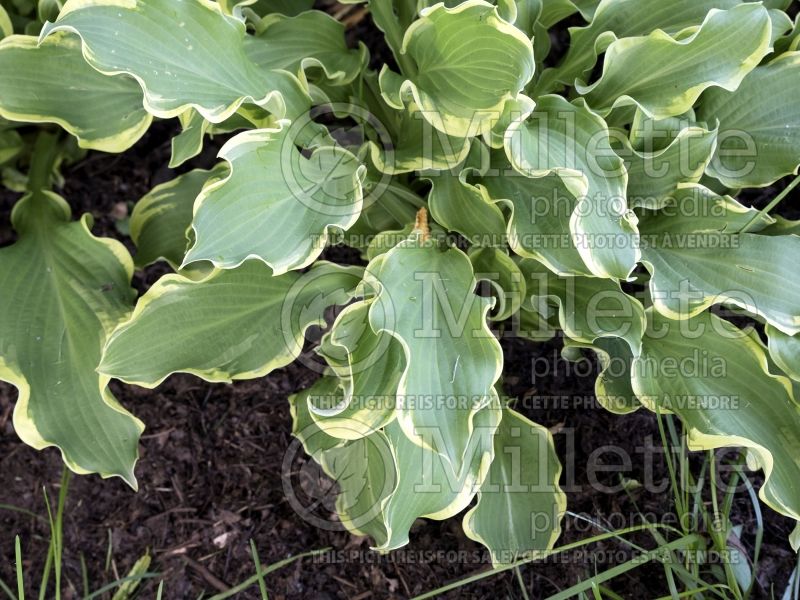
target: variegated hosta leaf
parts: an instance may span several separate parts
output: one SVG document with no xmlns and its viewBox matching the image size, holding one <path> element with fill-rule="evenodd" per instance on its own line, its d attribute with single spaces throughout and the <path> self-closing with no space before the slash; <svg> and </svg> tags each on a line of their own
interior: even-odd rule
<svg viewBox="0 0 800 600">
<path fill-rule="evenodd" d="M 6 9 L 0 4 L 0 39 L 5 37 L 10 36 L 14 33 L 13 25 Z"/>
<path fill-rule="evenodd" d="M 666 205 L 680 183 L 697 183 L 701 178 L 707 165 L 710 161 L 716 144 L 717 130 L 710 131 L 698 126 L 690 126 L 681 130 L 665 149 L 658 151 L 637 151 L 623 138 L 624 147 L 616 152 L 625 159 L 628 174 L 627 197 L 629 204 L 634 207 L 660 208 Z"/>
<path fill-rule="evenodd" d="M 541 5 L 541 13 L 538 20 L 546 30 L 566 18 L 578 12 L 580 4 L 589 4 L 586 0 L 582 2 L 573 2 L 573 0 L 527 0 L 527 2 L 520 2 L 517 4 L 537 4 Z M 521 11 L 518 5 L 518 13 Z"/>
<path fill-rule="evenodd" d="M 416 211 L 425 204 L 421 198 L 396 180 L 385 181 L 382 176 L 375 178 L 375 173 L 368 173 L 364 188 L 366 197 L 378 197 L 378 201 L 370 202 L 362 211 L 357 222 L 343 235 L 344 243 L 361 251 L 367 261 L 377 256 L 372 254 L 371 247 L 381 253 L 407 237 L 412 229 Z M 390 245 L 383 245 L 381 237 L 392 237 L 392 231 L 397 231 L 407 228 L 406 234 L 395 236 L 395 242 Z"/>
<path fill-rule="evenodd" d="M 774 48 L 774 52 L 778 55 L 791 51 L 796 51 L 800 50 L 800 14 L 795 16 L 795 19 L 792 27 L 786 34 L 775 41 Z"/>
<path fill-rule="evenodd" d="M 390 250 L 399 243 L 398 240 L 404 240 L 413 233 L 414 227 L 412 223 L 403 228 L 385 231 L 378 233 L 370 243 L 367 249 L 366 255 L 368 260 L 372 261 Z M 442 232 L 442 237 L 444 236 L 444 232 Z"/>
<path fill-rule="evenodd" d="M 678 184 L 677 190 L 659 210 L 642 210 L 640 223 L 643 237 L 646 241 L 693 232 L 705 232 L 734 234 L 750 224 L 749 231 L 758 232 L 770 230 L 778 225 L 777 220 L 751 207 L 746 207 L 730 196 L 720 195 L 700 184 Z M 786 235 L 792 231 L 780 228 L 772 231 L 768 235 Z"/>
<path fill-rule="evenodd" d="M 395 418 L 396 392 L 405 364 L 403 348 L 398 341 L 386 332 L 375 333 L 369 323 L 369 305 L 362 302 L 350 306 L 343 310 L 334 323 L 329 334 L 318 350 L 342 381 L 344 391 L 329 397 L 309 395 L 309 409 L 319 428 L 334 437 L 345 439 L 359 439 L 383 427 Z"/>
<path fill-rule="evenodd" d="M 405 367 L 397 391 L 398 420 L 405 434 L 415 442 L 442 455 L 456 474 L 461 472 L 473 427 L 473 420 L 477 411 L 498 398 L 494 386 L 502 370 L 502 350 L 486 324 L 486 316 L 493 301 L 473 294 L 476 283 L 470 259 L 458 249 L 441 250 L 419 233 L 399 244 L 370 263 L 364 280 L 378 295 L 366 301 L 370 304 L 369 320 L 374 331 L 389 333 L 401 344 L 405 353 Z"/>
<path fill-rule="evenodd" d="M 458 168 L 455 173 L 443 170 L 428 177 L 433 185 L 428 197 L 429 208 L 435 221 L 449 231 L 457 231 L 475 245 L 495 246 L 500 247 L 505 243 L 506 222 L 502 211 L 475 186 L 467 182 L 466 177 L 470 170 Z"/>
<path fill-rule="evenodd" d="M 601 3 L 601 0 L 570 0 L 576 7 L 586 21 L 591 21 L 594 17 L 598 8 Z"/>
<path fill-rule="evenodd" d="M 232 115 L 244 101 L 264 107 L 279 118 L 293 118 L 305 112 L 310 104 L 310 98 L 298 79 L 287 72 L 262 69 L 248 58 L 245 48 L 246 33 L 244 23 L 223 13 L 217 3 L 206 0 L 68 0 L 55 23 L 47 23 L 42 30 L 42 38 L 60 30 L 73 31 L 82 38 L 86 60 L 100 72 L 110 75 L 124 73 L 137 78 L 144 92 L 144 103 L 148 111 L 158 117 L 174 117 L 193 107 L 209 121 L 220 122 Z M 92 106 L 92 115 L 98 114 Z"/>
<path fill-rule="evenodd" d="M 517 264 L 504 250 L 497 247 L 483 247 L 475 246 L 470 249 L 468 254 L 477 280 L 489 283 L 493 289 L 493 297 L 497 300 L 489 319 L 493 321 L 505 321 L 519 310 L 526 297 L 526 285 L 524 277 Z"/>
<path fill-rule="evenodd" d="M 17 129 L 21 126 L 17 123 L 11 123 L 0 117 L 0 166 L 10 162 L 20 155 L 25 147 L 25 142 Z"/>
<path fill-rule="evenodd" d="M 467 536 L 481 543 L 489 549 L 495 565 L 512 562 L 527 554 L 551 549 L 561 532 L 560 522 L 566 509 L 566 496 L 557 484 L 562 470 L 550 432 L 545 428 L 534 423 L 510 408 L 505 408 L 494 439 L 494 458 L 479 491 L 476 505 L 464 516 L 463 527 Z"/>
<path fill-rule="evenodd" d="M 573 105 L 560 96 L 549 95 L 539 98 L 536 108 L 529 119 L 512 124 L 507 133 L 505 151 L 515 170 L 531 178 L 545 177 L 552 174 L 559 176 L 569 192 L 579 200 L 570 217 L 570 229 L 574 243 L 587 267 L 597 276 L 624 279 L 629 276 L 639 258 L 635 215 L 628 209 L 625 197 L 627 177 L 622 160 L 611 149 L 607 125 L 600 117 L 586 107 L 582 100 Z"/>
<path fill-rule="evenodd" d="M 674 38 L 659 29 L 646 36 L 620 39 L 611 44 L 606 52 L 602 76 L 592 85 L 577 85 L 576 89 L 585 97 L 589 105 L 604 114 L 619 106 L 636 105 L 651 117 L 662 118 L 681 114 L 689 110 L 702 92 L 709 87 L 720 87 L 733 91 L 770 50 L 771 23 L 768 11 L 760 3 L 748 3 L 723 11 L 712 9 L 698 29 L 688 37 L 682 35 Z"/>
<path fill-rule="evenodd" d="M 773 327 L 768 325 L 766 331 L 768 338 L 768 346 L 770 355 L 779 368 L 791 378 L 796 381 L 800 382 L 800 336 L 790 336 Z"/>
<path fill-rule="evenodd" d="M 771 34 L 771 52 L 776 52 L 776 46 L 778 46 L 778 41 L 783 39 L 784 34 L 790 33 L 793 28 L 793 23 L 791 18 L 783 10 L 775 9 L 771 9 L 769 12 L 772 27 Z M 765 7 L 769 8 L 767 2 L 764 2 Z"/>
<path fill-rule="evenodd" d="M 57 123 L 77 137 L 81 147 L 111 152 L 121 152 L 133 145 L 146 131 L 153 119 L 142 106 L 142 92 L 136 81 L 129 77 L 107 78 L 87 64 L 82 55 L 80 40 L 68 34 L 62 33 L 51 36 L 38 46 L 36 37 L 18 35 L 5 38 L 0 44 L 0 116 L 15 121 Z"/>
<path fill-rule="evenodd" d="M 66 0 L 38 0 L 37 11 L 37 19 L 43 23 L 47 21 L 56 19 Z"/>
<path fill-rule="evenodd" d="M 174 137 L 171 142 L 171 155 L 169 164 L 169 168 L 176 168 L 188 160 L 201 153 L 203 145 L 203 139 L 209 128 L 210 124 L 200 113 L 193 109 L 190 109 L 179 116 L 182 128 L 181 132 Z"/>
<path fill-rule="evenodd" d="M 378 545 L 385 543 L 388 538 L 382 512 L 382 503 L 395 489 L 398 477 L 395 468 L 394 448 L 384 432 L 380 430 L 373 430 L 369 435 L 330 449 L 322 453 L 320 463 L 324 471 L 339 484 L 340 491 L 336 500 L 336 510 L 342 524 L 351 532 L 357 535 L 370 535 Z"/>
<path fill-rule="evenodd" d="M 534 63 L 531 42 L 523 33 L 499 16 L 496 8 L 483 0 L 468 0 L 451 9 L 442 4 L 421 10 L 420 17 L 407 29 L 401 51 L 415 62 L 415 73 L 406 73 L 407 79 L 398 81 L 399 86 L 383 87 L 388 79 L 381 77 L 382 88 L 388 102 L 399 108 L 398 103 L 413 100 L 420 108 L 424 117 L 437 128 L 451 136 L 466 137 L 489 132 L 493 124 L 503 113 L 506 102 L 526 100 L 521 92 L 533 75 Z"/>
<path fill-rule="evenodd" d="M 654 410 L 665 410 L 677 414 L 687 426 L 689 448 L 698 450 L 729 446 L 743 446 L 749 449 L 748 465 L 763 469 L 766 481 L 758 493 L 764 502 L 784 515 L 800 520 L 800 423 L 800 408 L 792 395 L 788 379 L 769 375 L 765 350 L 754 334 L 747 335 L 730 323 L 706 312 L 686 321 L 673 321 L 653 311 L 648 311 L 649 324 L 641 356 L 635 359 L 633 367 L 633 386 L 642 403 Z M 796 527 L 792 537 L 792 545 L 796 550 L 800 545 L 800 531 Z"/>
<path fill-rule="evenodd" d="M 690 110 L 680 115 L 661 119 L 653 119 L 637 107 L 634 112 L 633 119 L 629 126 L 628 140 L 633 148 L 640 152 L 656 152 L 666 150 L 683 131 L 688 128 L 705 128 L 702 124 L 697 122 L 694 110 Z"/>
<path fill-rule="evenodd" d="M 382 502 L 393 491 L 396 480 L 395 460 L 391 448 L 382 432 L 375 430 L 367 437 L 348 442 L 331 436 L 320 428 L 309 411 L 310 399 L 316 397 L 341 396 L 339 381 L 334 377 L 322 377 L 310 388 L 289 398 L 293 424 L 292 433 L 302 444 L 305 450 L 339 486 L 340 492 L 336 501 L 336 510 L 343 525 L 357 535 L 370 535 L 378 544 L 386 541 L 386 530 L 381 512 Z"/>
<path fill-rule="evenodd" d="M 793 235 L 768 236 L 751 233 L 737 233 L 757 212 L 746 208 L 729 198 L 720 197 L 697 185 L 684 187 L 687 194 L 675 208 L 642 221 L 643 262 L 651 273 L 650 288 L 654 306 L 664 315 L 681 319 L 698 314 L 714 303 L 732 304 L 762 317 L 782 332 L 792 335 L 800 331 L 800 282 L 795 275 L 800 257 L 800 237 Z"/>
<path fill-rule="evenodd" d="M 555 174 L 532 178 L 523 175 L 511 167 L 504 157 L 494 155 L 492 163 L 495 167 L 494 171 L 485 174 L 477 180 L 476 185 L 489 201 L 508 206 L 511 212 L 507 228 L 508 242 L 513 251 L 522 256 L 538 259 L 554 272 L 591 275 L 574 242 L 569 226 L 570 220 L 578 201 L 566 187 L 562 178 Z"/>
<path fill-rule="evenodd" d="M 343 25 L 325 13 L 318 10 L 313 10 L 290 17 L 272 13 L 257 24 L 257 36 L 247 38 L 245 49 L 249 59 L 265 70 L 287 70 L 302 78 L 307 75 L 310 68 L 320 68 L 331 83 L 339 85 L 351 82 L 358 76 L 368 60 L 367 48 L 359 41 L 359 50 L 350 50 L 346 45 Z"/>
<path fill-rule="evenodd" d="M 65 201 L 51 192 L 41 191 L 26 195 L 14 208 L 12 220 L 19 237 L 16 243 L 0 251 L 0 377 L 18 388 L 19 395 L 14 412 L 15 429 L 24 442 L 38 449 L 54 446 L 59 448 L 67 465 L 76 472 L 118 476 L 135 488 L 134 466 L 138 456 L 138 440 L 144 425 L 117 402 L 107 387 L 109 378 L 95 372 L 107 334 L 130 312 L 135 295 L 130 286 L 133 266 L 125 248 L 117 241 L 91 236 L 89 216 L 78 222 L 70 222 L 70 211 Z"/>
<path fill-rule="evenodd" d="M 345 441 L 327 434 L 309 409 L 315 398 L 342 395 L 336 377 L 323 377 L 308 390 L 290 398 L 293 420 L 293 434 L 302 442 L 305 449 L 339 485 L 341 493 L 337 500 L 337 511 L 344 525 L 354 533 L 371 535 L 380 551 L 387 551 L 408 544 L 410 528 L 418 518 L 446 519 L 463 510 L 475 495 L 486 474 L 494 454 L 493 439 L 502 414 L 499 398 L 495 397 L 489 405 L 482 408 L 475 415 L 473 432 L 467 448 L 465 466 L 460 475 L 455 474 L 450 463 L 440 455 L 409 440 L 396 420 L 358 440 Z"/>
<path fill-rule="evenodd" d="M 297 149 L 295 136 L 302 132 L 284 122 L 281 128 L 246 131 L 237 135 L 224 145 L 219 155 L 229 163 L 230 175 L 204 188 L 195 204 L 193 224 L 196 240 L 184 259 L 184 264 L 205 259 L 218 267 L 233 268 L 252 256 L 261 259 L 273 269 L 276 275 L 311 264 L 322 252 L 332 227 L 346 230 L 357 221 L 362 205 L 362 185 L 365 169 L 351 153 L 338 146 L 316 147 L 308 159 Z"/>
<path fill-rule="evenodd" d="M 790 220 L 779 216 L 771 217 L 767 217 L 771 222 L 763 228 L 759 228 L 759 232 L 765 235 L 796 235 L 800 236 L 800 220 Z"/>
<path fill-rule="evenodd" d="M 361 268 L 344 267 L 322 262 L 304 274 L 290 273 L 276 277 L 261 261 L 248 261 L 236 269 L 216 271 L 201 280 L 193 280 L 177 274 L 165 276 L 158 280 L 139 301 L 131 318 L 114 332 L 105 347 L 99 371 L 126 382 L 153 388 L 174 372 L 189 372 L 210 381 L 224 381 L 260 377 L 293 361 L 302 350 L 303 334 L 309 326 L 324 322 L 324 313 L 329 306 L 347 303 L 360 278 Z"/>
<path fill-rule="evenodd" d="M 130 220 L 130 236 L 137 248 L 135 262 L 137 266 L 142 267 L 164 258 L 176 270 L 184 259 L 189 242 L 187 234 L 191 225 L 194 202 L 205 184 L 211 179 L 224 175 L 226 169 L 220 164 L 215 169 L 209 170 L 196 169 L 155 187 L 138 201 L 133 210 Z"/>
<path fill-rule="evenodd" d="M 331 436 L 321 428 L 309 409 L 317 397 L 342 397 L 340 382 L 336 377 L 325 376 L 316 381 L 312 387 L 289 397 L 290 406 L 293 422 L 292 433 L 303 445 L 304 449 L 338 485 L 339 491 L 336 504 L 336 510 L 343 525 L 355 535 L 369 535 L 379 544 L 385 543 L 387 537 L 382 512 L 382 503 L 393 491 L 397 477 L 396 464 L 392 449 L 383 431 L 373 430 L 364 436 L 349 441 Z M 357 450 L 356 455 L 351 455 L 351 450 Z"/>
<path fill-rule="evenodd" d="M 385 35 L 386 44 L 391 50 L 398 64 L 406 71 L 412 67 L 407 56 L 400 52 L 403 41 L 403 34 L 417 17 L 419 9 L 428 4 L 428 0 L 343 0 L 343 4 L 357 4 L 363 2 L 367 4 L 374 23 Z"/>
<path fill-rule="evenodd" d="M 576 78 L 586 78 L 600 55 L 609 44 L 619 38 L 647 35 L 658 28 L 671 35 L 690 27 L 700 25 L 710 9 L 729 9 L 741 4 L 744 0 L 606 0 L 602 2 L 597 1 L 597 10 L 591 17 L 587 26 L 570 28 L 570 43 L 564 58 L 558 66 L 544 71 L 534 87 L 539 95 L 551 91 L 559 84 L 572 86 Z"/>
<path fill-rule="evenodd" d="M 640 302 L 622 291 L 617 282 L 602 278 L 557 276 L 533 259 L 523 259 L 518 263 L 526 281 L 528 297 L 532 297 L 533 307 L 548 299 L 554 299 L 558 307 L 559 324 L 567 336 L 576 341 L 590 344 L 599 338 L 620 338 L 625 340 L 636 356 L 640 351 L 642 335 L 646 325 L 643 306 Z M 546 316 L 546 309 L 541 309 L 542 316 Z"/>
<path fill-rule="evenodd" d="M 641 405 L 632 388 L 631 371 L 634 355 L 629 344 L 621 338 L 607 337 L 609 338 L 598 338 L 590 344 L 566 339 L 562 355 L 567 360 L 578 361 L 584 358 L 580 349 L 590 349 L 595 353 L 601 368 L 594 385 L 595 395 L 599 403 L 607 410 L 616 414 L 629 414 L 639 409 Z"/>
<path fill-rule="evenodd" d="M 530 38 L 533 38 L 534 28 L 540 23 L 543 11 L 542 0 L 502 0 L 495 3 L 498 8 L 498 13 L 501 18 L 511 23 Z M 543 58 L 537 55 L 535 57 L 537 64 Z M 558 12 L 558 7 L 553 5 L 554 11 Z"/>
<path fill-rule="evenodd" d="M 793 0 L 763 0 L 764 6 L 770 9 L 775 9 L 784 11 L 788 9 L 791 4 Z"/>
<path fill-rule="evenodd" d="M 383 503 L 383 518 L 388 535 L 386 541 L 376 548 L 381 551 L 387 551 L 401 547 L 409 542 L 409 531 L 417 518 L 443 520 L 454 516 L 466 508 L 476 494 L 479 486 L 486 476 L 494 456 L 493 440 L 503 413 L 499 399 L 496 394 L 489 404 L 476 412 L 471 434 L 465 450 L 463 468 L 458 473 L 449 461 L 439 454 L 410 440 L 398 421 L 389 424 L 384 431 L 394 451 L 397 471 L 397 483 L 394 491 Z"/>
<path fill-rule="evenodd" d="M 309 408 L 309 396 L 324 396 L 342 394 L 338 379 L 334 377 L 321 377 L 311 387 L 296 394 L 290 395 L 288 399 L 292 418 L 292 433 L 302 444 L 305 450 L 315 461 L 320 462 L 322 453 L 345 443 L 342 439 L 333 437 L 322 431 L 312 417 Z"/>
<path fill-rule="evenodd" d="M 786 174 L 796 173 L 800 162 L 800 112 L 793 109 L 800 90 L 800 52 L 788 52 L 763 65 L 756 67 L 744 80 L 735 93 L 713 88 L 703 95 L 698 110 L 699 118 L 707 120 L 719 119 L 719 144 L 714 158 L 706 172 L 731 188 L 767 186 Z"/>
<path fill-rule="evenodd" d="M 392 134 L 392 139 L 380 140 L 380 144 L 374 142 L 370 144 L 371 159 L 380 171 L 387 174 L 399 174 L 433 169 L 446 170 L 455 168 L 464 161 L 470 150 L 470 142 L 468 138 L 451 136 L 433 127 L 414 103 L 410 102 L 407 108 L 395 112 L 391 115 L 396 117 L 396 133 Z"/>
<path fill-rule="evenodd" d="M 168 167 L 175 169 L 202 152 L 205 134 L 224 134 L 244 129 L 277 127 L 281 121 L 255 105 L 242 105 L 236 113 L 221 123 L 212 123 L 208 121 L 198 112 L 194 109 L 189 109 L 178 116 L 182 128 L 181 132 L 171 139 L 171 155 Z"/>
<path fill-rule="evenodd" d="M 264 16 L 275 13 L 288 16 L 295 16 L 305 11 L 312 9 L 315 0 L 218 0 L 226 14 L 236 14 L 241 13 L 245 9 L 252 11 L 257 15 Z"/>
</svg>

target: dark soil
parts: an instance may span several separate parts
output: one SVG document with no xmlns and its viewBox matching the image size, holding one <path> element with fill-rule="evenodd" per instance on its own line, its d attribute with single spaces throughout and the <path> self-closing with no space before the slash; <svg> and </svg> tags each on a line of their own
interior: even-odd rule
<svg viewBox="0 0 800 600">
<path fill-rule="evenodd" d="M 211 384 L 188 375 L 173 376 L 155 391 L 111 383 L 117 399 L 146 423 L 137 470 L 140 491 L 134 492 L 118 479 L 102 480 L 96 476 L 72 476 L 64 525 L 64 577 L 70 589 L 81 591 L 81 555 L 85 560 L 93 590 L 123 574 L 148 550 L 155 556 L 151 567 L 165 582 L 165 598 L 197 598 L 201 593 L 212 594 L 247 579 L 254 571 L 248 541 L 254 540 L 263 565 L 314 549 L 331 548 L 338 553 L 300 560 L 266 577 L 271 598 L 406 598 L 490 568 L 482 547 L 463 536 L 459 517 L 443 522 L 419 521 L 407 548 L 382 557 L 369 551 L 369 539 L 357 538 L 334 526 L 331 491 L 304 456 L 284 463 L 292 438 L 287 396 L 310 385 L 316 375 L 298 364 L 277 371 L 265 378 L 228 385 Z M 591 477 L 610 488 L 619 484 L 619 472 L 604 472 L 597 467 L 620 464 L 619 456 L 596 449 L 612 445 L 632 458 L 624 477 L 658 484 L 668 478 L 654 415 L 643 410 L 628 416 L 615 416 L 596 406 L 592 398 L 596 365 L 578 372 L 558 357 L 560 341 L 539 344 L 511 338 L 503 340 L 506 363 L 506 391 L 516 399 L 516 409 L 552 430 L 565 471 L 562 477 L 570 511 L 615 529 L 636 523 L 638 511 L 667 523 L 674 511 L 668 492 L 634 491 L 635 504 L 622 491 L 595 492 Z M 21 537 L 28 589 L 43 569 L 49 538 L 42 487 L 56 497 L 63 467 L 57 450 L 35 451 L 18 441 L 10 422 L 17 391 L 0 383 L 0 503 L 35 512 L 37 518 L 0 507 L 0 578 L 14 582 L 14 535 Z M 78 215 L 89 211 L 95 216 L 95 233 L 130 241 L 118 231 L 118 221 L 149 188 L 176 175 L 167 166 L 173 123 L 159 122 L 132 150 L 117 156 L 94 154 L 65 171 L 66 186 L 60 191 Z M 613 540 L 519 569 L 530 598 L 543 598 L 632 557 L 629 549 Z M 764 506 L 765 534 L 755 598 L 767 598 L 772 585 L 780 598 L 796 559 L 786 540 L 794 524 Z M 662 568 L 647 564 L 609 584 L 621 597 L 639 600 L 669 594 Z M 507 571 L 449 594 L 453 598 L 523 598 L 516 576 Z M 323 530 L 306 521 L 286 498 L 285 481 L 303 481 L 297 495 L 324 496 L 315 514 L 331 521 L 331 527 Z M 744 526 L 744 546 L 751 550 L 756 519 L 746 493 L 734 502 L 733 521 Z M 568 514 L 560 545 L 600 534 L 602 530 Z M 13 240 L 7 217 L 18 195 L 0 190 L 0 246 Z M 213 165 L 218 139 L 180 171 Z M 141 292 L 165 270 L 160 265 L 137 274 L 134 283 Z M 757 204 L 776 193 L 776 189 L 755 192 L 747 199 Z M 156 582 L 143 583 L 139 598 L 154 598 Z M 259 598 L 256 586 L 237 597 Z M 641 536 L 635 541 L 652 547 L 652 540 Z M 110 546 L 112 559 L 109 571 L 105 567 Z M 535 376 L 546 363 L 549 373 Z"/>
</svg>

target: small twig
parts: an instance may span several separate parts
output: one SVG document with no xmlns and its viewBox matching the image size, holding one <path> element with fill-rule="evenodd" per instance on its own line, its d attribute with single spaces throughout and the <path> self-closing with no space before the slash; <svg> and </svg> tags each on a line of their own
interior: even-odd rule
<svg viewBox="0 0 800 600">
<path fill-rule="evenodd" d="M 188 556 L 184 556 L 185 563 L 199 574 L 214 588 L 221 592 L 227 592 L 231 587 L 225 583 L 208 570 L 206 567 Z"/>
<path fill-rule="evenodd" d="M 352 588 L 357 589 L 357 586 L 351 582 L 343 578 L 336 575 L 331 575 L 333 579 L 346 586 L 348 586 Z"/>
<path fill-rule="evenodd" d="M 341 21 L 348 30 L 356 26 L 365 18 L 369 11 L 364 7 L 359 8 L 361 9 L 355 11 L 350 14 L 345 16 Z"/>
</svg>

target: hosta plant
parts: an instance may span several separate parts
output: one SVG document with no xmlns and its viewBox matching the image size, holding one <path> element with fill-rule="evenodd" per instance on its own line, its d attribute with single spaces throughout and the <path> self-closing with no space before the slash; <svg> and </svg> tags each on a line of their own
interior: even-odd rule
<svg viewBox="0 0 800 600">
<path fill-rule="evenodd" d="M 464 510 L 464 533 L 486 546 L 497 564 L 554 546 L 567 505 L 559 484 L 561 468 L 550 431 L 522 415 L 503 391 L 503 354 L 498 337 L 513 335 L 539 342 L 561 334 L 569 358 L 593 351 L 602 367 L 595 387 L 599 403 L 618 414 L 643 409 L 680 417 L 691 449 L 745 446 L 750 467 L 763 470 L 762 501 L 789 518 L 800 519 L 800 327 L 800 225 L 736 199 L 745 188 L 765 188 L 773 206 L 788 195 L 774 185 L 800 165 L 800 37 L 784 0 L 504 0 L 437 3 L 420 0 L 369 0 L 363 4 L 385 36 L 387 50 L 346 43 L 344 26 L 304 0 L 74 0 L 38 3 L 38 12 L 15 0 L 0 11 L 0 151 L 23 172 L 26 192 L 10 214 L 18 239 L 0 253 L 0 377 L 19 388 L 13 421 L 20 438 L 35 447 L 57 446 L 73 471 L 123 477 L 134 488 L 139 436 L 145 426 L 110 394 L 109 380 L 153 388 L 177 371 L 219 382 L 262 377 L 300 357 L 321 375 L 312 387 L 290 398 L 294 432 L 307 452 L 340 485 L 336 504 L 341 522 L 385 551 L 405 545 L 416 518 L 446 519 Z M 178 119 L 170 166 L 177 168 L 199 153 L 210 136 L 226 135 L 215 168 L 184 172 L 142 197 L 131 215 L 132 258 L 120 242 L 93 236 L 88 216 L 75 221 L 66 201 L 50 188 L 61 151 L 51 124 L 58 124 L 85 149 L 120 153 L 137 142 L 155 119 Z M 137 298 L 131 288 L 132 273 L 162 259 L 174 270 Z M 549 31 L 567 18 L 573 19 L 566 53 L 551 52 Z M 331 263 L 335 245 L 352 247 L 356 266 Z M 28 123 L 43 127 L 32 154 L 22 154 L 20 140 L 37 132 Z M 310 357 L 305 332 L 321 327 Z M 800 547 L 800 528 L 790 541 Z"/>
</svg>

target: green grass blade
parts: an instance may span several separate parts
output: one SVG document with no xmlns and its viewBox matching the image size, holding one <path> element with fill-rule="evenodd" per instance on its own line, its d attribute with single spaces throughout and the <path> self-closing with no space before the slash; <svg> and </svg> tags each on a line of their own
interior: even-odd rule
<svg viewBox="0 0 800 600">
<path fill-rule="evenodd" d="M 83 589 L 84 597 L 90 593 L 89 584 L 88 571 L 84 555 L 80 552 L 81 578 L 82 576 Z"/>
<path fill-rule="evenodd" d="M 742 482 L 746 487 L 753 507 L 757 525 L 752 566 L 752 579 L 750 584 L 744 594 L 744 600 L 748 600 L 757 581 L 757 573 L 764 532 L 764 526 L 763 517 L 758 496 L 751 483 L 747 477 L 742 477 Z"/>
<path fill-rule="evenodd" d="M 593 583 L 591 588 L 593 600 L 603 600 L 600 590 L 598 585 Z"/>
<path fill-rule="evenodd" d="M 268 566 L 243 582 L 225 592 L 213 596 L 208 600 L 222 600 L 233 597 L 257 582 L 260 578 L 291 563 L 306 557 L 318 555 L 328 550 L 328 548 L 316 550 L 300 554 L 280 561 Z"/>
<path fill-rule="evenodd" d="M 514 571 L 524 600 L 531 600 L 528 593 L 519 567 L 515 567 Z"/>
<path fill-rule="evenodd" d="M 547 551 L 542 551 L 530 556 L 508 564 L 487 570 L 435 589 L 413 598 L 412 600 L 423 600 L 439 596 L 447 592 L 518 567 L 547 557 L 579 548 L 597 542 L 614 538 L 619 539 L 626 534 L 657 529 L 674 530 L 674 528 L 665 525 L 648 523 L 618 530 L 614 532 L 601 534 Z"/>
<path fill-rule="evenodd" d="M 638 556 L 633 559 L 579 583 L 559 593 L 547 598 L 547 600 L 566 600 L 580 592 L 588 590 L 594 586 L 604 583 L 639 567 L 653 560 L 657 560 L 663 553 L 689 546 L 701 539 L 698 534 L 692 534 L 678 539 L 667 544 Z"/>
<path fill-rule="evenodd" d="M 110 570 L 113 557 L 113 539 L 112 530 L 109 528 L 107 531 L 108 536 L 108 540 L 104 570 L 107 574 Z"/>
<path fill-rule="evenodd" d="M 24 600 L 25 596 L 24 589 L 24 578 L 22 566 L 22 556 L 20 539 L 18 535 L 15 538 L 15 555 L 16 567 L 17 587 L 18 591 L 17 596 L 19 600 Z"/>
<path fill-rule="evenodd" d="M 779 204 L 800 182 L 800 175 L 796 176 L 783 191 L 779 194 L 765 207 L 755 215 L 753 217 L 742 229 L 739 233 L 744 233 L 748 231 L 750 227 Z"/>
<path fill-rule="evenodd" d="M 17 507 L 13 505 L 9 504 L 0 503 L 0 510 L 6 510 L 14 512 L 28 516 L 34 518 L 38 520 L 45 521 L 45 520 L 42 516 L 23 508 Z"/>
<path fill-rule="evenodd" d="M 665 454 L 664 454 L 668 469 L 676 510 L 680 518 L 680 522 L 684 522 L 685 508 L 682 504 L 682 496 L 677 481 L 677 476 L 673 459 L 671 446 L 668 440 L 662 419 L 662 415 L 659 411 L 656 415 L 660 435 Z"/>
<path fill-rule="evenodd" d="M 709 591 L 716 593 L 719 593 L 718 589 L 727 589 L 725 585 L 718 584 L 708 585 L 687 590 L 678 594 L 678 598 L 695 598 L 704 592 Z M 670 596 L 664 596 L 654 599 L 657 600 L 670 600 L 674 597 Z"/>
<path fill-rule="evenodd" d="M 56 585 L 55 596 L 56 600 L 60 600 L 60 560 L 58 553 L 56 530 L 55 523 L 51 508 L 48 494 L 46 488 L 43 489 L 49 522 L 50 532 L 50 541 L 48 553 L 48 561 L 46 561 L 46 570 L 43 579 L 43 585 L 40 591 L 40 599 L 43 599 L 49 574 L 48 563 L 52 566 L 55 562 L 55 587 Z"/>
<path fill-rule="evenodd" d="M 0 589 L 7 595 L 10 600 L 19 600 L 8 585 L 0 578 Z"/>
<path fill-rule="evenodd" d="M 250 548 L 258 578 L 259 588 L 262 600 L 268 600 L 268 595 L 264 578 L 261 572 L 261 564 L 257 549 L 254 541 L 250 538 Z"/>
<path fill-rule="evenodd" d="M 161 573 L 145 573 L 136 575 L 132 575 L 121 578 L 107 584 L 82 599 L 85 600 L 93 600 L 100 597 L 107 592 L 117 588 L 129 582 L 139 582 L 143 580 L 155 578 L 161 576 Z"/>
<path fill-rule="evenodd" d="M 626 600 L 609 589 L 603 586 L 598 586 L 598 588 L 603 595 L 613 600 Z"/>
<path fill-rule="evenodd" d="M 53 547 L 52 538 L 51 538 L 40 583 L 39 600 L 45 600 L 47 588 L 49 580 L 49 576 L 52 569 L 53 555 Z"/>
</svg>

